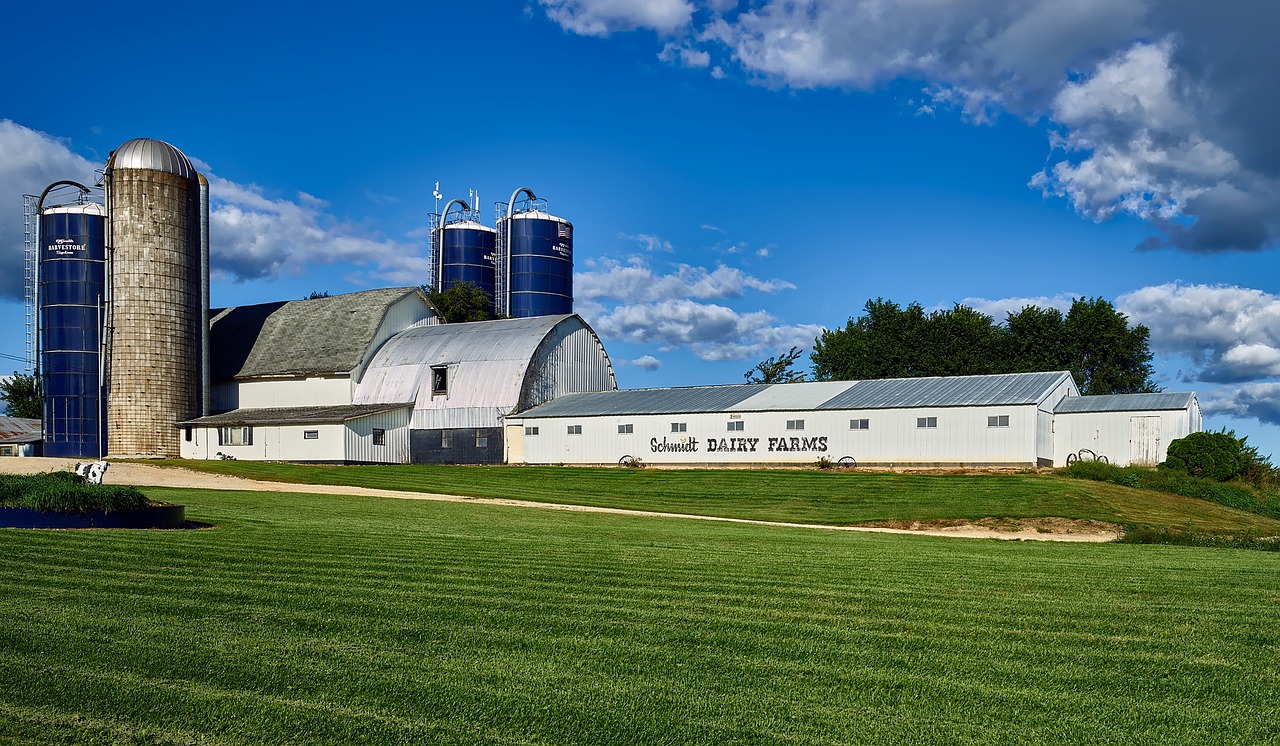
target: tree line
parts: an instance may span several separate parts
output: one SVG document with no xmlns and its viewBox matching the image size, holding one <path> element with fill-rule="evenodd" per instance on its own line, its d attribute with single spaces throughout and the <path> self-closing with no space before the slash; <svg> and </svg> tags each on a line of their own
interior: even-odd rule
<svg viewBox="0 0 1280 746">
<path fill-rule="evenodd" d="M 1084 395 L 1154 392 L 1159 390 L 1153 381 L 1148 327 L 1141 325 L 1130 326 L 1126 317 L 1104 298 L 1077 298 L 1065 314 L 1057 309 L 1029 305 L 1008 314 L 1003 324 L 971 307 L 959 304 L 950 309 L 928 312 L 917 302 L 904 307 L 880 297 L 866 302 L 861 316 L 849 319 L 845 327 L 824 331 L 816 341 L 812 355 L 813 380 L 821 381 L 1013 373 L 1069 370 Z M 784 382 L 798 378 L 790 368 L 800 354 L 794 347 L 789 353 L 761 362 L 745 375 L 750 382 Z"/>
</svg>

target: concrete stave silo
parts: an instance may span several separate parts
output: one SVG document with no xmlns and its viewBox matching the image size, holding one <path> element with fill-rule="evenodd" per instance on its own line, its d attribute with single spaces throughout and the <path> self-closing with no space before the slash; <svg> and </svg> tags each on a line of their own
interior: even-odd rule
<svg viewBox="0 0 1280 746">
<path fill-rule="evenodd" d="M 126 142 L 110 155 L 104 173 L 108 216 L 107 449 L 111 456 L 179 456 L 179 432 L 174 423 L 202 415 L 202 384 L 207 331 L 207 244 L 202 235 L 202 212 L 207 215 L 207 191 L 189 160 L 176 148 L 158 140 L 138 139 Z"/>
</svg>

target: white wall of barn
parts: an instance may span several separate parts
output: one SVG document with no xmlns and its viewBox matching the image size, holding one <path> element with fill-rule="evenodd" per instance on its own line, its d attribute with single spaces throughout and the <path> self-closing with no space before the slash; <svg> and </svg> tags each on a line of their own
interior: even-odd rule
<svg viewBox="0 0 1280 746">
<path fill-rule="evenodd" d="M 251 443 L 246 445 L 218 445 L 219 427 L 192 427 L 192 440 L 186 440 L 184 432 L 181 442 L 181 457 L 193 459 L 217 459 L 219 453 L 241 460 L 265 460 L 341 462 L 345 460 L 345 426 L 340 423 L 323 424 L 257 425 L 252 426 Z M 305 437 L 308 431 L 317 433 L 315 438 Z"/>
<path fill-rule="evenodd" d="M 1065 466 L 1068 455 L 1079 454 L 1081 449 L 1087 449 L 1099 456 L 1105 456 L 1109 463 L 1123 466 L 1132 464 L 1153 465 L 1165 460 L 1170 441 L 1201 430 L 1198 406 L 1193 400 L 1192 406 L 1180 410 L 1060 413 L 1056 415 L 1054 429 L 1054 466 Z"/>
<path fill-rule="evenodd" d="M 213 387 L 212 406 L 214 411 L 226 411 L 244 408 L 258 408 L 345 405 L 352 403 L 354 387 L 350 376 L 344 375 L 321 377 L 291 378 L 266 378 L 218 383 Z"/>
<path fill-rule="evenodd" d="M 1050 447 L 1038 444 L 1039 418 L 1036 405 L 1013 406 L 908 408 L 902 409 L 781 412 L 736 412 L 623 416 L 535 418 L 511 418 L 508 422 L 525 426 L 522 446 L 524 463 L 617 463 L 625 456 L 637 457 L 648 463 L 746 464 L 757 463 L 808 464 L 825 457 L 835 461 L 849 455 L 860 464 L 1000 464 L 1035 465 L 1038 455 Z M 1008 416 L 1008 426 L 988 427 L 988 417 Z M 917 418 L 936 418 L 936 427 L 917 427 Z M 867 429 L 851 429 L 851 420 L 867 420 Z M 788 429 L 788 420 L 803 420 L 803 429 Z M 673 432 L 673 423 L 684 423 L 684 432 Z M 742 430 L 729 430 L 730 423 L 742 422 Z M 629 425 L 632 431 L 620 433 L 618 427 Z M 538 427 L 538 435 L 528 434 L 531 427 Z"/>
<path fill-rule="evenodd" d="M 373 414 L 348 420 L 344 429 L 346 461 L 362 463 L 410 463 L 410 429 L 411 407 L 406 406 L 400 409 Z M 383 441 L 381 445 L 374 442 L 373 432 L 376 428 L 383 430 Z"/>
</svg>

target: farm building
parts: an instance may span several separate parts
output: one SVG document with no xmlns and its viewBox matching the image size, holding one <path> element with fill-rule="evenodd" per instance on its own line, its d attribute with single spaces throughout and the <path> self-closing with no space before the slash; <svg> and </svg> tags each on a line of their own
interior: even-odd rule
<svg viewBox="0 0 1280 746">
<path fill-rule="evenodd" d="M 1202 416 L 1198 401 L 1194 393 L 1153 393 L 1082 397 L 1062 400 L 1055 408 L 1055 436 L 1054 459 L 1057 464 L 1065 464 L 1069 455 L 1087 458 L 1105 457 L 1110 463 L 1122 465 L 1152 465 L 1165 461 L 1169 442 L 1201 430 Z"/>
<path fill-rule="evenodd" d="M 210 322 L 213 414 L 180 422 L 182 457 L 351 463 L 498 463 L 503 459 L 503 416 L 571 392 L 616 389 L 611 363 L 594 332 L 576 314 L 441 325 L 418 288 L 390 288 L 303 301 L 271 303 L 215 311 Z"/>
<path fill-rule="evenodd" d="M 778 384 L 752 384 L 571 394 L 508 418 L 508 461 L 519 463 L 613 464 L 635 457 L 651 463 L 702 464 L 809 464 L 821 458 L 863 465 L 964 466 L 1047 466 L 1065 462 L 1065 450 L 1059 455 L 1055 440 L 1056 411 L 1067 401 L 1084 400 L 1069 372 Z M 1199 427 L 1198 408 L 1184 410 L 1183 422 L 1166 426 L 1165 433 Z M 1164 406 L 1155 400 L 1133 399 L 1134 406 L 1150 401 L 1153 406 Z M 1132 416 L 1146 415 L 1147 410 L 1132 410 Z"/>
</svg>

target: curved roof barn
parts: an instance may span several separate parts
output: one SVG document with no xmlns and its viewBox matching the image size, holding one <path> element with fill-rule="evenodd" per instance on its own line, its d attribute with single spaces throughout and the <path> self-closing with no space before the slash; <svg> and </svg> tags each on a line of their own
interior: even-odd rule
<svg viewBox="0 0 1280 746">
<path fill-rule="evenodd" d="M 414 402 L 412 428 L 420 429 L 499 426 L 503 416 L 572 392 L 614 391 L 618 388 L 610 360 L 596 334 L 579 316 L 573 314 L 465 323 L 416 326 L 393 336 L 374 356 L 356 390 L 353 404 Z"/>
</svg>

